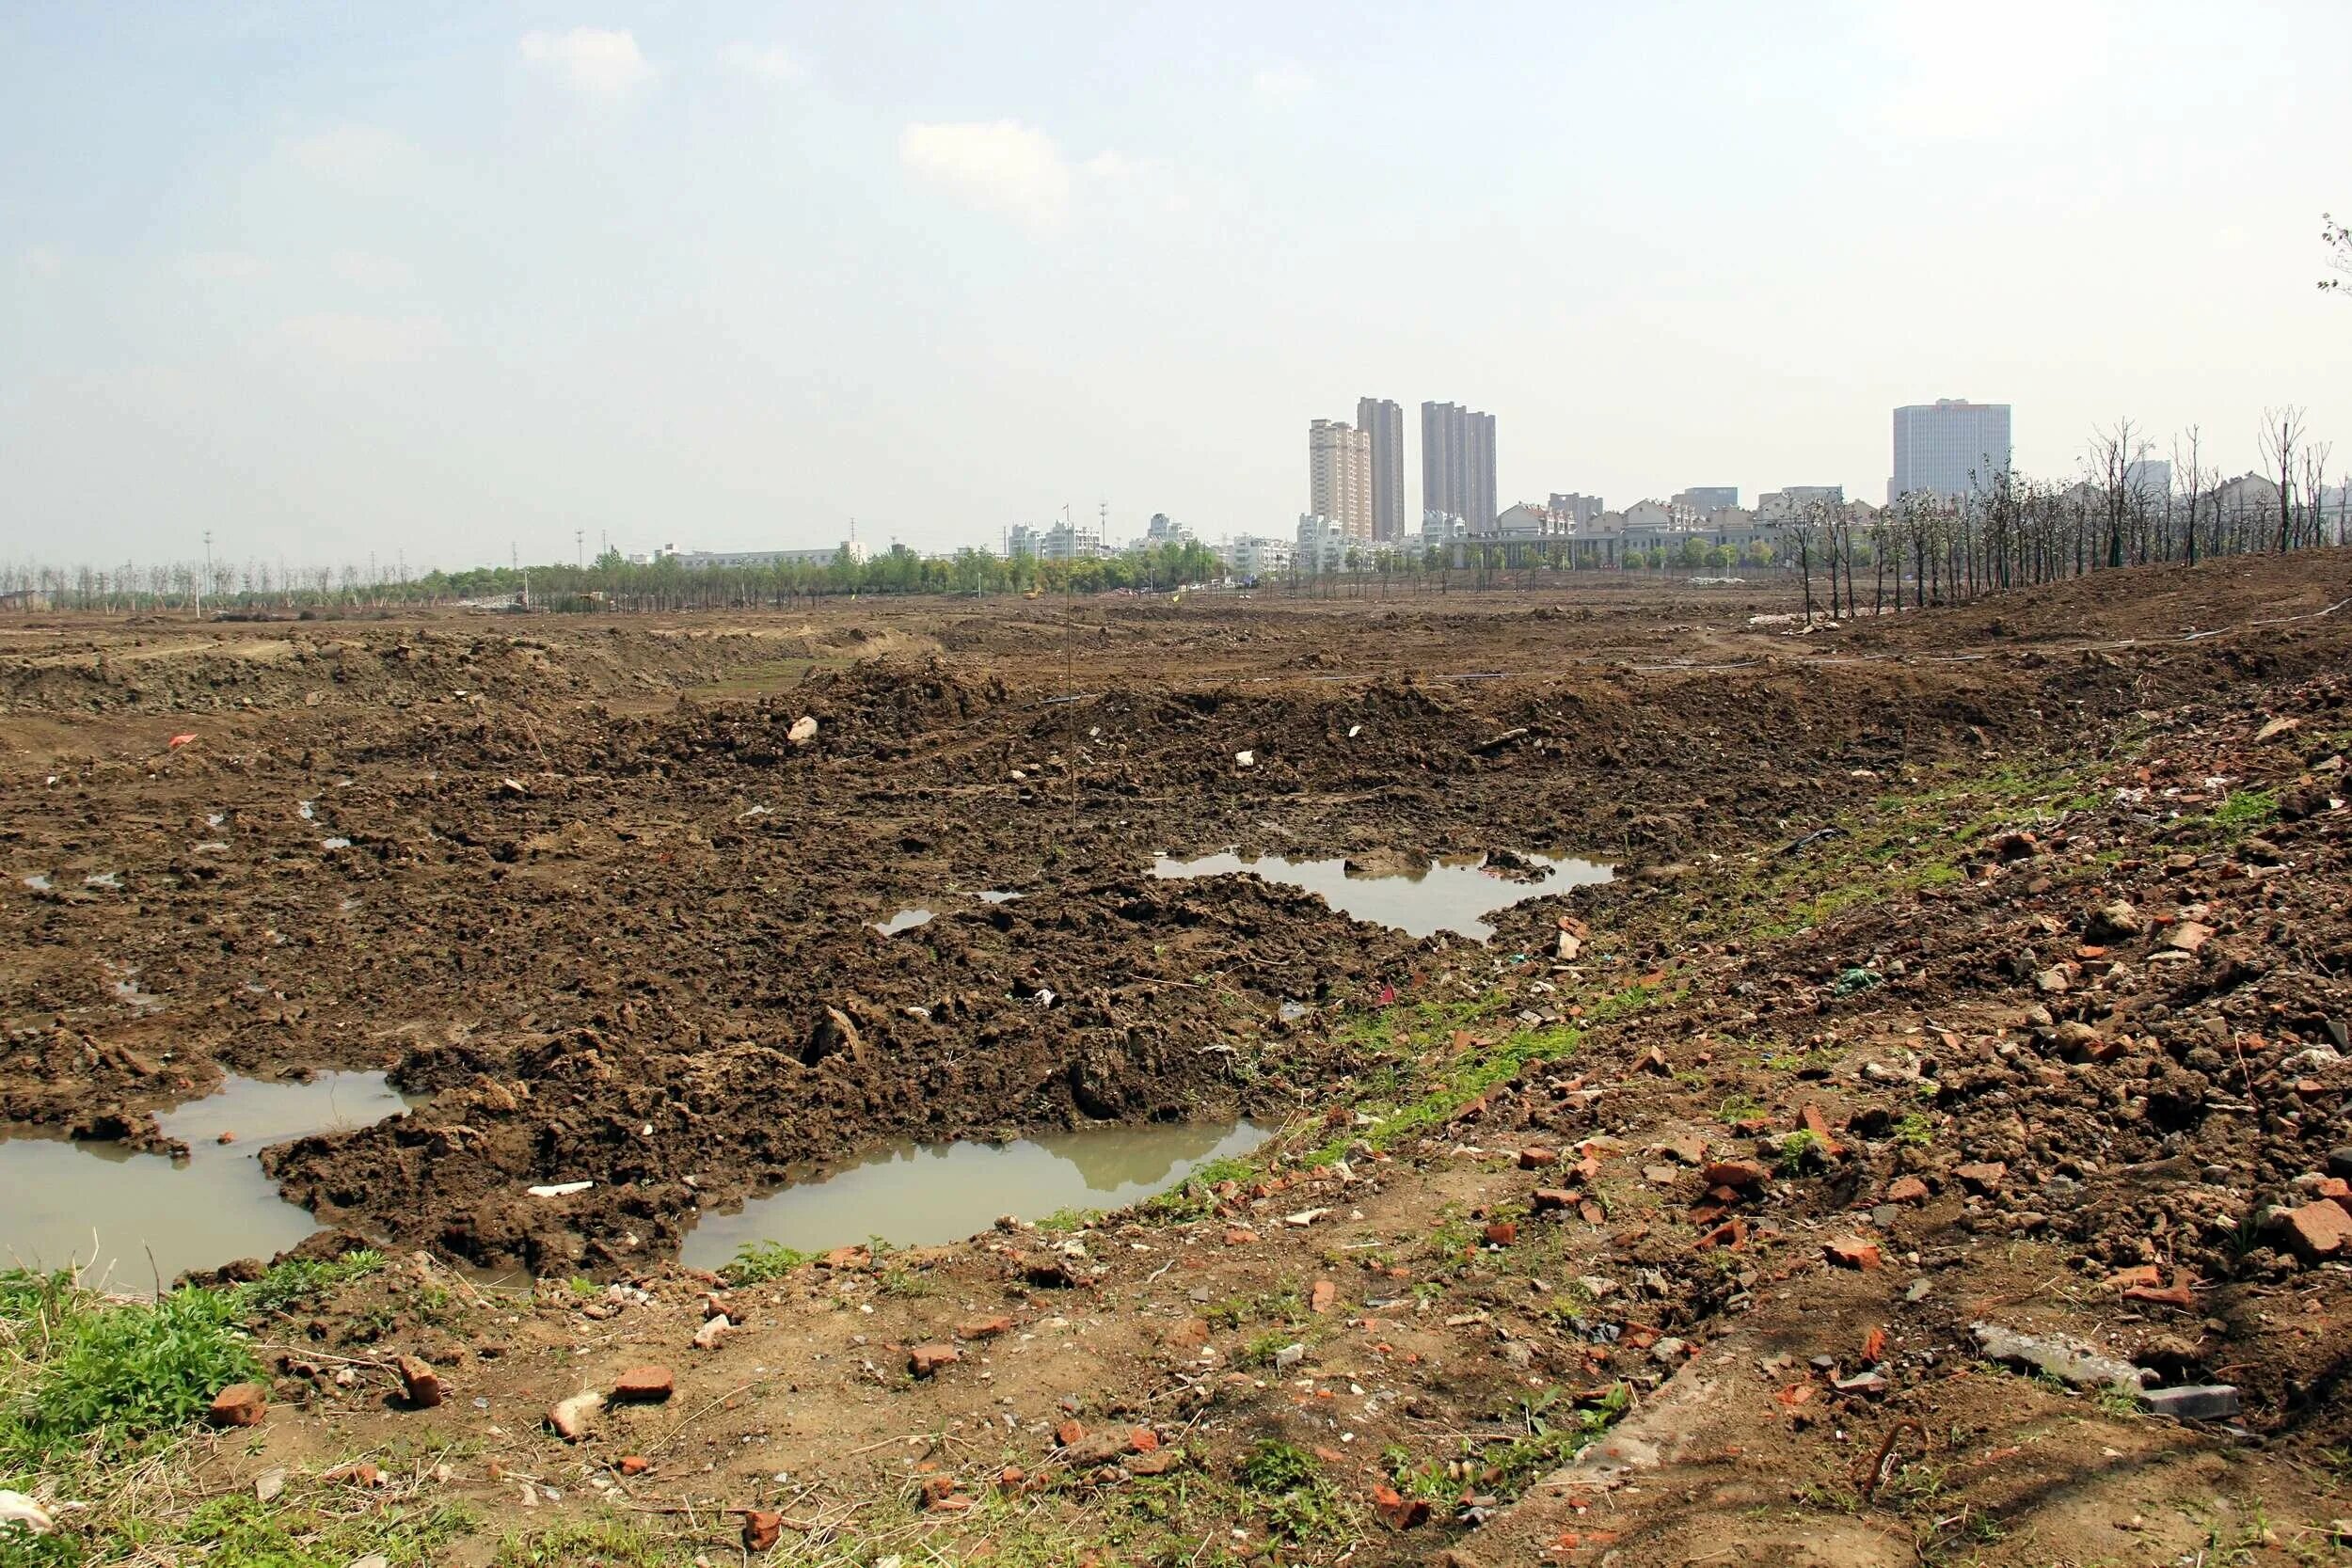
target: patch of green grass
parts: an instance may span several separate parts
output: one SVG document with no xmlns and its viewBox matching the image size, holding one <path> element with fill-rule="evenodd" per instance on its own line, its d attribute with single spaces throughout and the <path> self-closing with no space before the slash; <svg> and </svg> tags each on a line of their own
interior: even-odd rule
<svg viewBox="0 0 2352 1568">
<path fill-rule="evenodd" d="M 658 1543 L 642 1526 L 631 1520 L 609 1515 L 598 1519 L 569 1521 L 542 1529 L 510 1534 L 501 1539 L 492 1560 L 494 1568 L 567 1568 L 593 1563 L 611 1568 L 660 1568 L 686 1560 L 689 1553 Z"/>
<path fill-rule="evenodd" d="M 923 1298 L 940 1294 L 940 1284 L 926 1272 L 900 1265 L 891 1265 L 879 1272 L 876 1290 L 882 1295 L 904 1298 Z"/>
<path fill-rule="evenodd" d="M 1824 1154 L 1823 1139 L 1808 1129 L 1802 1129 L 1788 1132 L 1781 1139 L 1776 1164 L 1779 1174 L 1785 1178 L 1793 1178 L 1802 1175 L 1811 1164 L 1819 1162 Z"/>
<path fill-rule="evenodd" d="M 1065 1233 L 1083 1229 L 1103 1212 L 1100 1209 L 1066 1207 L 1044 1215 L 1036 1222 L 1039 1229 L 1049 1232 Z"/>
<path fill-rule="evenodd" d="M 380 1270 L 385 1262 L 382 1253 L 362 1249 L 332 1260 L 290 1259 L 272 1266 L 262 1279 L 236 1287 L 243 1315 L 250 1317 L 274 1313 Z"/>
<path fill-rule="evenodd" d="M 1762 1117 L 1767 1108 L 1760 1099 L 1744 1091 L 1736 1091 L 1721 1101 L 1716 1111 L 1717 1119 L 1729 1126 Z"/>
<path fill-rule="evenodd" d="M 2213 822 L 2229 832 L 2242 834 L 2274 820 L 2279 813 L 2275 790 L 2236 789 L 2231 792 L 2212 815 Z"/>
<path fill-rule="evenodd" d="M 363 1556 L 380 1555 L 396 1568 L 434 1561 L 444 1546 L 469 1528 L 469 1518 L 462 1510 L 443 1505 L 356 1512 L 314 1510 L 306 1505 L 263 1505 L 249 1496 L 235 1493 L 201 1503 L 189 1514 L 164 1527 L 142 1521 L 119 1527 L 118 1544 L 138 1548 L 135 1555 L 156 1560 L 200 1560 L 210 1568 L 342 1568 Z"/>
<path fill-rule="evenodd" d="M 1355 1534 L 1354 1523 L 1335 1486 L 1324 1475 L 1312 1456 L 1295 1445 L 1278 1438 L 1264 1438 L 1253 1445 L 1237 1466 L 1236 1481 L 1265 1508 L 1270 1531 L 1279 1538 L 1297 1544 L 1343 1542 Z"/>
<path fill-rule="evenodd" d="M 719 1271 L 727 1284 L 739 1287 L 768 1282 L 788 1275 L 810 1262 L 814 1255 L 772 1242 L 746 1243 L 739 1247 L 733 1260 Z"/>
<path fill-rule="evenodd" d="M 1892 1141 L 1900 1146 L 1924 1148 L 1931 1147 L 1934 1140 L 1933 1121 L 1926 1113 L 1914 1111 L 1905 1114 L 1894 1123 L 1891 1134 Z"/>
<path fill-rule="evenodd" d="M 1297 1341 L 1297 1337 L 1286 1328 L 1265 1331 L 1254 1336 L 1240 1348 L 1235 1356 L 1236 1364 L 1245 1367 L 1263 1368 L 1273 1366 L 1279 1352 Z"/>
<path fill-rule="evenodd" d="M 1205 1217 L 1214 1212 L 1218 1202 L 1214 1189 L 1227 1181 L 1247 1182 L 1256 1175 L 1256 1165 L 1246 1157 L 1224 1157 L 1205 1163 L 1192 1170 L 1180 1184 L 1149 1199 L 1140 1206 L 1144 1213 L 1179 1222 Z"/>
<path fill-rule="evenodd" d="M 30 1383 L 23 1402 L 0 1417 L 0 1469 L 38 1462 L 50 1453 L 95 1441 L 105 1449 L 121 1451 L 197 1419 L 221 1386 L 258 1376 L 258 1364 L 236 1326 L 242 1305 L 236 1292 L 182 1289 L 154 1303 L 101 1304 L 95 1297 L 52 1289 L 14 1334 L 22 1362 L 9 1370 L 8 1384 Z M 22 1303 L 36 1292 L 20 1282 L 11 1285 L 10 1299 Z"/>
</svg>

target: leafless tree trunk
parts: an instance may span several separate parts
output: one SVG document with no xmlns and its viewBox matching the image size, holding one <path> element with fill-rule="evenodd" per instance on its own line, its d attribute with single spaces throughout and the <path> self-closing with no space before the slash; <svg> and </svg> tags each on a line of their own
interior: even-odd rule
<svg viewBox="0 0 2352 1568">
<path fill-rule="evenodd" d="M 2279 408 L 2265 408 L 2260 445 L 2265 463 L 2276 471 L 2279 488 L 2280 522 L 2276 549 L 2282 553 L 2292 547 L 2293 525 L 2293 486 L 2296 456 L 2302 439 L 2303 408 L 2288 404 Z"/>
<path fill-rule="evenodd" d="M 2185 541 L 2185 561 L 2193 566 L 2198 559 L 2198 504 L 2206 478 L 2201 464 L 2200 426 L 2192 425 L 2174 437 L 2172 449 L 2175 484 L 2185 494 L 2187 503 Z"/>
</svg>

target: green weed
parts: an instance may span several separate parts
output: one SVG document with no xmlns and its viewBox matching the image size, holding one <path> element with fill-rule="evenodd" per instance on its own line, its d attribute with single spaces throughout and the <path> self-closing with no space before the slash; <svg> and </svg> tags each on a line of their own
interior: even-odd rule
<svg viewBox="0 0 2352 1568">
<path fill-rule="evenodd" d="M 259 1366 L 235 1326 L 242 1306 L 235 1292 L 182 1289 L 154 1303 L 103 1305 L 78 1294 L 53 1291 L 33 1326 L 20 1332 L 19 1343 L 45 1346 L 32 1364 L 30 1396 L 17 1411 L 0 1418 L 0 1465 L 11 1465 L 95 1438 L 108 1449 L 121 1449 L 184 1425 L 199 1416 L 221 1386 L 256 1377 Z M 10 1289 L 11 1299 L 23 1301 L 27 1290 L 19 1282 Z"/>
<path fill-rule="evenodd" d="M 748 1243 L 739 1247 L 733 1260 L 719 1271 L 728 1284 L 739 1287 L 768 1282 L 788 1275 L 808 1263 L 814 1255 L 772 1242 Z"/>
<path fill-rule="evenodd" d="M 261 1279 L 235 1288 L 243 1315 L 250 1317 L 274 1313 L 380 1270 L 386 1262 L 381 1253 L 361 1249 L 332 1260 L 292 1259 L 273 1265 Z"/>
</svg>

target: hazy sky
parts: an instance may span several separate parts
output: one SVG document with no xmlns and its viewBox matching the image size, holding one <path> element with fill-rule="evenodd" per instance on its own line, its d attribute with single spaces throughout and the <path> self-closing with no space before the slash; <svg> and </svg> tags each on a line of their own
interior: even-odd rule
<svg viewBox="0 0 2352 1568">
<path fill-rule="evenodd" d="M 1107 498 L 1116 536 L 1163 509 L 1206 535 L 1290 529 L 1306 499 L 1306 423 L 1352 416 L 1358 395 L 1462 401 L 1495 413 L 1503 499 L 1581 489 L 1621 504 L 1692 483 L 1836 483 L 1882 499 L 1892 404 L 1950 395 L 2014 403 L 2020 466 L 2070 471 L 2091 424 L 2129 413 L 2159 435 L 2201 421 L 2209 455 L 2249 467 L 2263 405 L 2298 402 L 2352 468 L 2352 301 L 2319 294 L 2321 210 L 2352 211 L 2352 4 L 2164 3 L 1606 3 L 606 5 L 0 4 L 0 557 L 67 562 L 188 556 L 209 528 L 224 554 L 333 562 L 404 550 L 410 564 L 569 556 L 575 528 L 631 549 L 832 544 L 855 515 L 863 538 L 942 548 Z"/>
</svg>

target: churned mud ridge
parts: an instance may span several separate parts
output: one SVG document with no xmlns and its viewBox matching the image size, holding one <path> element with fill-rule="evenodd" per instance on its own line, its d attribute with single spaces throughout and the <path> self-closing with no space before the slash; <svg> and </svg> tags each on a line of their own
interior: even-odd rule
<svg viewBox="0 0 2352 1568">
<path fill-rule="evenodd" d="M 392 1072 L 397 1084 L 439 1091 L 430 1107 L 367 1130 L 303 1139 L 264 1156 L 287 1192 L 322 1216 L 486 1264 L 520 1262 L 539 1274 L 640 1268 L 675 1249 L 700 1206 L 729 1204 L 820 1162 L 889 1138 L 953 1139 L 1115 1119 L 1193 1120 L 1248 1113 L 1280 1117 L 1328 1081 L 1340 1064 L 1320 1036 L 1295 1028 L 1281 1011 L 1359 994 L 1410 944 L 1354 927 L 1311 896 L 1240 879 L 1199 883 L 1135 882 L 947 911 L 890 938 L 863 927 L 797 944 L 774 944 L 755 915 L 727 944 L 682 955 L 658 985 L 618 980 L 588 1023 L 545 1036 L 479 1035 L 411 1047 Z M 594 1188 L 558 1200 L 525 1196 L 527 1186 L 588 1180 Z"/>
</svg>

